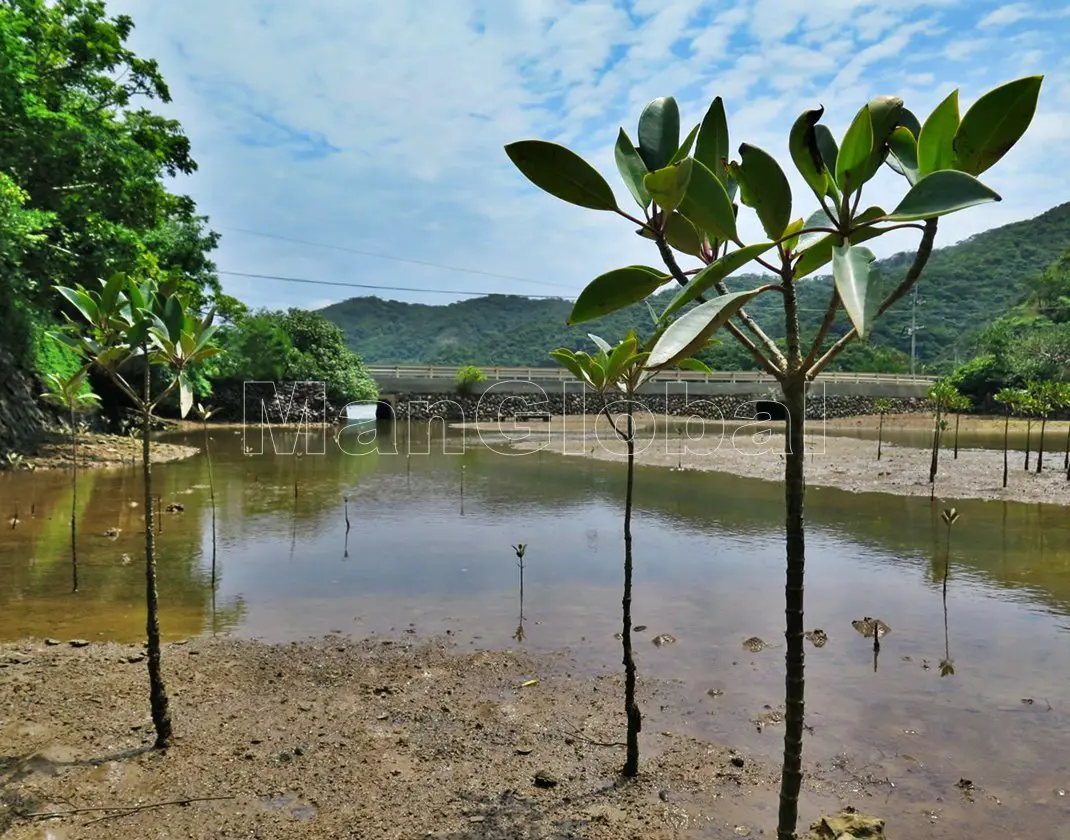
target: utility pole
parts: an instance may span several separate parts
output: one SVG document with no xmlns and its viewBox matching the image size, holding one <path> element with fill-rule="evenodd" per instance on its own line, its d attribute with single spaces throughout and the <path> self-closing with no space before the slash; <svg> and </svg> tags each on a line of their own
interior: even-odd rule
<svg viewBox="0 0 1070 840">
<path fill-rule="evenodd" d="M 925 327 L 917 325 L 917 307 L 921 302 L 919 296 L 919 287 L 915 285 L 912 296 L 912 309 L 911 324 L 909 331 L 911 341 L 910 364 L 910 371 L 912 376 L 916 375 L 916 335 L 917 331 Z"/>
</svg>

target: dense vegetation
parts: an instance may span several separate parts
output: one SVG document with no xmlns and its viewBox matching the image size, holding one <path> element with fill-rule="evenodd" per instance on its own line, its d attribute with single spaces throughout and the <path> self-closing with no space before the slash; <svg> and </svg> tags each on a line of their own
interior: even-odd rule
<svg viewBox="0 0 1070 840">
<path fill-rule="evenodd" d="M 205 364 L 196 384 L 201 396 L 209 396 L 212 381 L 321 381 L 325 382 L 328 401 L 339 403 L 377 398 L 377 386 L 364 369 L 359 357 L 347 347 L 341 330 L 318 313 L 292 308 L 284 312 L 262 310 L 239 317 L 236 324 L 223 327 L 217 337 L 223 352 Z"/>
<path fill-rule="evenodd" d="M 975 356 L 954 371 L 950 378 L 957 388 L 979 405 L 987 409 L 995 408 L 995 395 L 1003 389 L 1023 389 L 1036 382 L 1070 382 L 1070 249 L 1039 275 L 1029 280 L 1027 297 L 981 331 L 974 347 Z"/>
<path fill-rule="evenodd" d="M 99 289 L 101 282 L 119 271 L 148 277 L 178 277 L 179 291 L 195 311 L 204 313 L 213 307 L 228 325 L 222 337 L 229 352 L 226 362 L 205 366 L 193 382 L 202 397 L 210 392 L 209 376 L 252 380 L 267 369 L 295 378 L 326 379 L 334 399 L 366 399 L 372 386 L 354 354 L 346 352 L 339 332 L 318 316 L 299 312 L 249 314 L 244 305 L 223 293 L 210 255 L 220 240 L 191 198 L 169 191 L 164 180 L 193 173 L 197 167 L 180 123 L 153 113 L 146 105 L 170 101 L 170 93 L 155 61 L 139 57 L 125 46 L 134 25 L 128 15 L 109 17 L 98 0 L 6 0 L 0 4 L 0 324 L 0 349 L 20 368 L 36 373 L 43 382 L 52 374 L 68 378 L 80 365 L 73 352 L 47 337 L 74 311 L 54 289 L 61 286 Z M 96 369 L 81 388 L 98 388 L 112 417 L 117 403 L 129 405 Z"/>
<path fill-rule="evenodd" d="M 354 298 L 322 309 L 324 315 L 342 328 L 350 345 L 370 363 L 527 366 L 550 365 L 546 347 L 585 348 L 589 331 L 616 342 L 632 327 L 644 338 L 649 334 L 651 321 L 645 304 L 639 304 L 587 324 L 566 327 L 573 302 L 565 300 L 536 300 L 510 295 L 494 295 L 438 306 L 405 303 L 370 297 Z M 919 286 L 922 302 L 918 309 L 918 321 L 925 328 L 917 333 L 917 353 L 924 369 L 945 373 L 954 366 L 956 353 L 963 359 L 970 355 L 971 338 L 1009 308 L 1021 302 L 1045 268 L 1070 246 L 1070 202 L 1052 209 L 1034 219 L 996 228 L 934 252 Z M 909 369 L 910 300 L 898 302 L 875 327 L 871 342 L 851 345 L 832 368 L 900 373 Z M 804 329 L 818 328 L 832 279 L 827 275 L 799 281 L 799 299 Z M 704 352 L 699 358 L 721 369 L 754 369 L 753 359 L 731 341 Z M 772 303 L 760 297 L 749 306 L 750 314 L 776 339 L 782 339 Z M 900 254 L 879 262 L 881 269 L 896 279 L 904 274 L 913 255 Z M 729 280 L 731 289 L 745 289 L 757 284 L 754 275 L 740 275 Z M 671 289 L 653 301 L 656 309 L 676 293 Z M 841 335 L 849 327 L 841 317 L 832 334 Z"/>
</svg>

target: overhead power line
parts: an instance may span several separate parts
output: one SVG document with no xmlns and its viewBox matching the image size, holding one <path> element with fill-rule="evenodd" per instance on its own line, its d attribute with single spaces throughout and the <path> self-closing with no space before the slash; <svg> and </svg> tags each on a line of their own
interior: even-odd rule
<svg viewBox="0 0 1070 840">
<path fill-rule="evenodd" d="M 336 286 L 362 289 L 457 295 L 485 296 L 504 293 L 482 291 L 430 288 L 405 287 L 401 286 L 356 283 L 337 281 L 320 280 L 243 272 L 217 270 L 217 274 L 228 276 L 269 280 L 294 283 L 329 286 Z M 561 295 L 539 295 L 525 294 L 517 296 L 542 299 L 566 299 Z"/>
<path fill-rule="evenodd" d="M 468 268 L 361 250 L 345 246 L 316 242 L 242 228 L 219 225 L 214 225 L 218 228 L 260 237 L 349 253 L 397 262 L 475 275 L 515 281 L 538 285 L 561 288 L 571 288 L 562 284 L 548 281 L 541 281 L 528 278 Z"/>
</svg>

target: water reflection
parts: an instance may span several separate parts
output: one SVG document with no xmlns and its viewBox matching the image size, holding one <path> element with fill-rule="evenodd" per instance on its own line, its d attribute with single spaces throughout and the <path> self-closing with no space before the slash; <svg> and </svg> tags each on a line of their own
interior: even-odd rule
<svg viewBox="0 0 1070 840">
<path fill-rule="evenodd" d="M 360 636 L 413 625 L 419 633 L 450 633 L 462 647 L 508 646 L 519 640 L 538 649 L 570 648 L 582 663 L 613 669 L 619 660 L 620 522 L 626 479 L 619 464 L 584 457 L 510 456 L 444 439 L 441 426 L 415 428 L 408 436 L 428 454 L 405 457 L 406 428 L 401 424 L 380 442 L 343 438 L 347 456 L 330 440 L 324 455 L 303 455 L 305 436 L 275 435 L 280 454 L 245 454 L 242 436 L 222 427 L 210 430 L 213 470 L 201 456 L 155 468 L 161 505 L 182 504 L 182 512 L 165 513 L 158 545 L 163 631 L 168 639 L 204 632 L 233 633 L 282 640 L 340 630 Z M 979 501 L 955 502 L 961 518 L 949 551 L 939 511 L 925 499 L 848 493 L 812 487 L 808 494 L 808 626 L 829 628 L 828 640 L 807 648 L 807 706 L 815 732 L 806 748 L 815 759 L 837 754 L 846 744 L 871 746 L 890 757 L 905 751 L 926 763 L 926 778 L 979 778 L 1008 801 L 1049 791 L 1070 776 L 1070 725 L 1066 713 L 1070 600 L 1070 522 L 1063 507 Z M 776 650 L 741 656 L 739 639 L 753 636 L 775 641 L 783 631 L 783 492 L 780 485 L 710 473 L 639 467 L 634 525 L 636 648 L 644 674 L 676 680 L 681 693 L 693 698 L 695 713 L 683 719 L 705 735 L 744 746 L 756 755 L 776 760 L 780 739 L 756 733 L 750 720 L 783 698 L 783 660 Z M 143 638 L 143 511 L 132 502 L 142 490 L 137 468 L 80 472 L 78 502 L 80 592 L 70 593 L 70 476 L 47 472 L 0 473 L 0 511 L 20 503 L 21 525 L 0 530 L 0 637 Z M 896 634 L 872 638 L 879 672 L 847 624 L 879 616 Z M 951 660 L 945 577 L 956 621 L 955 680 L 941 679 L 923 663 Z M 648 729 L 674 728 L 682 716 L 651 707 Z M 503 558 L 503 547 L 525 544 L 524 573 Z M 1022 695 L 1051 699 L 1054 710 L 1021 704 Z M 210 483 L 214 478 L 216 527 L 213 541 Z M 677 643 L 657 648 L 650 640 L 672 635 Z M 529 615 L 538 615 L 540 632 L 531 634 Z M 23 512 L 34 497 L 35 515 Z"/>
</svg>

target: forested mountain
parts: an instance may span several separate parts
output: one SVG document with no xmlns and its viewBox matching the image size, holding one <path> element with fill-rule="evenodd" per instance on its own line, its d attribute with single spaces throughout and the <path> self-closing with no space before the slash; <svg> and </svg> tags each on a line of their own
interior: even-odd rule
<svg viewBox="0 0 1070 840">
<path fill-rule="evenodd" d="M 351 347 L 370 363 L 529 366 L 550 364 L 546 351 L 559 346 L 587 347 L 586 333 L 594 331 L 612 342 L 633 326 L 642 334 L 649 331 L 651 320 L 644 303 L 588 324 L 566 327 L 572 302 L 565 300 L 537 300 L 511 295 L 494 295 L 443 305 L 410 304 L 371 297 L 356 297 L 323 309 L 321 313 L 341 327 Z M 1027 297 L 1032 282 L 1070 247 L 1070 206 L 1067 202 L 1033 219 L 989 230 L 954 245 L 935 250 L 920 283 L 918 358 L 928 369 L 947 370 L 954 365 L 956 354 L 968 357 L 974 334 Z M 874 370 L 902 370 L 908 366 L 910 302 L 907 298 L 893 307 L 877 326 L 870 346 L 856 348 L 842 359 L 843 366 Z M 800 281 L 800 302 L 811 336 L 822 316 L 831 282 L 829 274 Z M 748 308 L 753 317 L 776 338 L 780 337 L 778 299 L 767 295 Z M 709 352 L 710 360 L 722 368 L 753 368 L 751 360 L 728 337 L 724 345 Z M 905 252 L 880 261 L 881 270 L 893 278 L 902 277 L 914 255 Z M 754 276 L 739 275 L 729 282 L 733 290 L 750 287 L 758 282 Z M 675 292 L 671 288 L 662 294 L 663 302 Z M 837 327 L 840 333 L 847 328 L 845 320 Z"/>
</svg>

